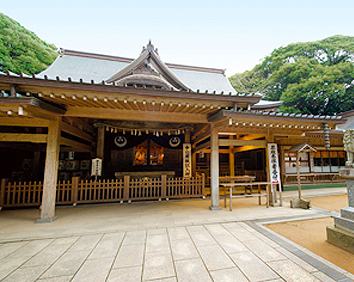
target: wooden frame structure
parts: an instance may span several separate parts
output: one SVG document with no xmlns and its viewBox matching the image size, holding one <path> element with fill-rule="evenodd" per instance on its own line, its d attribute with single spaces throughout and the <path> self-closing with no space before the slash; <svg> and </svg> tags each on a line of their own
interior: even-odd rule
<svg viewBox="0 0 354 282">
<path fill-rule="evenodd" d="M 141 132 L 166 134 L 181 129 L 185 130 L 185 143 L 192 146 L 192 175 L 196 175 L 196 155 L 202 151 L 210 154 L 210 164 L 211 210 L 220 209 L 219 196 L 219 153 L 228 153 L 230 162 L 230 175 L 234 176 L 234 153 L 266 147 L 268 142 L 276 142 L 280 144 L 291 144 L 292 138 L 306 139 L 304 134 L 315 131 L 322 131 L 325 124 L 331 130 L 344 121 L 341 117 L 328 117 L 305 115 L 294 115 L 280 114 L 273 110 L 278 107 L 257 107 L 263 98 L 259 94 L 245 95 L 233 90 L 222 70 L 184 66 L 163 63 L 151 41 L 136 60 L 64 50 L 53 65 L 41 74 L 32 76 L 0 73 L 0 143 L 4 147 L 15 147 L 24 144 L 43 144 L 46 153 L 43 183 L 43 192 L 40 222 L 55 220 L 55 199 L 58 194 L 58 175 L 59 153 L 71 151 L 89 153 L 93 157 L 105 158 L 105 131 L 115 132 L 121 130 Z M 121 67 L 103 81 L 66 77 L 68 68 L 59 69 L 69 59 L 95 62 L 97 66 L 105 62 L 105 66 L 116 64 Z M 223 84 L 226 89 L 221 90 L 207 89 L 215 79 L 215 85 Z M 205 81 L 199 81 L 193 77 L 200 77 L 205 77 Z M 197 196 L 204 196 L 202 189 Z M 97 68 L 94 73 L 101 73 Z M 187 185 L 181 182 L 180 187 Z M 321 136 L 318 142 L 323 142 Z"/>
</svg>

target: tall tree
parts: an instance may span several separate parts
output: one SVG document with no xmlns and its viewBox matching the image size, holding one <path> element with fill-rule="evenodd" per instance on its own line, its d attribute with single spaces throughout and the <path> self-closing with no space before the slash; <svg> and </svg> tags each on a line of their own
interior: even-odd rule
<svg viewBox="0 0 354 282">
<path fill-rule="evenodd" d="M 9 71 L 16 73 L 36 74 L 40 72 L 49 66 L 55 59 L 57 55 L 56 48 L 54 45 L 46 43 L 32 32 L 26 29 L 17 22 L 0 12 L 0 71 L 4 72 Z"/>
<path fill-rule="evenodd" d="M 280 110 L 293 113 L 308 113 L 326 115 L 331 115 L 350 110 L 354 108 L 354 37 L 337 35 L 315 42 L 297 43 L 276 49 L 251 71 L 247 71 L 241 74 L 236 74 L 229 78 L 231 82 L 237 91 L 247 93 L 259 91 L 264 94 L 264 98 L 270 100 L 282 100 L 284 103 Z"/>
</svg>

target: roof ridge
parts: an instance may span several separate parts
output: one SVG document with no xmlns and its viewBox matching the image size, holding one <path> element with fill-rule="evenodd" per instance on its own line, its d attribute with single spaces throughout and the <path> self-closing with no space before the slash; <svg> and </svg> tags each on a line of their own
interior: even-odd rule
<svg viewBox="0 0 354 282">
<path fill-rule="evenodd" d="M 82 57 L 95 59 L 99 59 L 115 61 L 131 63 L 134 59 L 116 56 L 110 55 L 106 55 L 88 52 L 72 50 L 60 48 L 60 54 L 61 56 L 66 55 Z M 223 69 L 212 68 L 204 67 L 191 66 L 179 64 L 169 63 L 165 63 L 168 67 L 176 69 L 180 69 L 198 71 L 216 73 L 225 74 L 225 70 Z"/>
<path fill-rule="evenodd" d="M 94 53 L 79 51 L 64 49 L 60 48 L 60 56 L 67 55 L 82 57 L 98 59 L 102 59 L 114 61 L 126 62 L 130 63 L 130 62 L 134 61 L 134 59 L 121 57 L 110 55 L 106 55 Z"/>
</svg>

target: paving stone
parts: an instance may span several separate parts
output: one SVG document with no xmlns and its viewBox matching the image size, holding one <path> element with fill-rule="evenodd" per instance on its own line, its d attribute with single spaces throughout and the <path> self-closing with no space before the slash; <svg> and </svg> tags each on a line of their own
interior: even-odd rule
<svg viewBox="0 0 354 282">
<path fill-rule="evenodd" d="M 170 247 L 168 239 L 166 232 L 165 234 L 149 235 L 150 234 L 147 235 L 146 246 L 146 252 L 165 252 L 170 251 Z"/>
<path fill-rule="evenodd" d="M 262 261 L 251 252 L 240 252 L 242 253 L 237 253 L 229 254 L 234 262 L 246 276 L 250 281 L 258 281 L 274 279 L 280 277 Z"/>
<path fill-rule="evenodd" d="M 288 260 L 286 260 L 271 262 L 268 265 L 278 273 L 282 278 L 288 282 L 296 282 L 300 281 L 305 282 L 310 282 L 321 281 L 309 273 L 293 262 L 287 259 Z"/>
<path fill-rule="evenodd" d="M 54 277 L 61 276 L 67 276 L 74 275 L 80 267 L 89 254 L 91 250 L 83 250 L 85 251 L 81 251 L 67 252 L 54 263 L 41 277 L 42 278 Z"/>
<path fill-rule="evenodd" d="M 63 238 L 59 238 L 55 239 L 55 241 L 50 245 L 60 245 L 64 244 L 65 245 L 69 244 L 73 244 L 81 237 L 65 237 Z"/>
<path fill-rule="evenodd" d="M 177 278 L 179 282 L 205 282 L 212 281 L 211 277 L 210 277 L 208 272 L 200 258 L 185 260 L 176 261 L 175 263 L 177 275 Z"/>
<path fill-rule="evenodd" d="M 29 243 L 27 242 L 12 242 L 14 243 L 9 243 L 0 245 L 0 259 L 4 258 L 5 257 L 15 251 L 27 244 Z"/>
<path fill-rule="evenodd" d="M 4 279 L 3 282 L 27 282 L 36 281 L 39 276 L 45 271 L 47 267 L 45 266 L 37 266 L 39 267 L 27 268 L 19 268 Z"/>
<path fill-rule="evenodd" d="M 145 254 L 145 258 L 143 274 L 143 280 L 149 280 L 165 278 L 175 276 L 175 273 L 172 260 L 171 253 L 169 252 L 150 252 L 152 253 L 147 253 Z"/>
<path fill-rule="evenodd" d="M 150 280 L 148 281 L 155 282 L 177 282 L 177 278 L 175 277 L 170 277 L 168 278 L 158 279 L 154 280 Z"/>
<path fill-rule="evenodd" d="M 112 269 L 107 280 L 107 282 L 132 282 L 141 281 L 142 273 L 142 266 L 136 266 L 134 267 L 118 269 Z"/>
<path fill-rule="evenodd" d="M 46 266 L 48 267 L 58 259 L 63 253 L 69 249 L 71 245 L 62 245 L 64 244 L 58 245 L 53 245 L 51 244 L 38 253 L 32 257 L 23 265 L 20 267 L 23 268 L 41 266 Z"/>
<path fill-rule="evenodd" d="M 273 248 L 268 245 L 258 238 L 257 240 L 246 241 L 242 242 L 254 253 L 264 261 L 267 262 L 278 260 L 282 260 L 286 258 L 280 253 Z"/>
<path fill-rule="evenodd" d="M 126 232 L 126 235 L 124 239 L 123 240 L 123 246 L 126 245 L 138 245 L 145 244 L 146 240 L 146 231 L 133 231 L 131 232 Z"/>
<path fill-rule="evenodd" d="M 72 246 L 69 251 L 77 251 L 88 250 L 92 250 L 93 248 L 98 242 L 103 235 L 104 234 L 96 234 L 92 235 L 85 235 L 80 237 Z"/>
<path fill-rule="evenodd" d="M 286 257 L 310 273 L 316 271 L 316 268 L 311 265 L 305 261 L 287 250 L 282 247 L 279 247 L 278 250 L 281 253 Z"/>
<path fill-rule="evenodd" d="M 187 228 L 190 233 L 190 235 L 196 246 L 210 245 L 214 245 L 217 244 L 215 240 L 214 239 L 205 228 L 201 227 L 189 227 Z"/>
<path fill-rule="evenodd" d="M 58 277 L 54 277 L 39 279 L 36 281 L 41 282 L 70 282 L 72 278 L 72 276 L 62 276 Z"/>
<path fill-rule="evenodd" d="M 168 228 L 168 234 L 171 241 L 174 240 L 188 239 L 190 238 L 189 234 L 186 229 L 185 227 L 176 227 L 172 228 Z"/>
<path fill-rule="evenodd" d="M 198 251 L 199 251 L 201 256 L 209 271 L 214 270 L 220 269 L 231 268 L 235 267 L 234 263 L 232 261 L 229 257 L 222 249 L 219 245 L 213 245 L 209 246 L 204 246 L 198 247 Z"/>
<path fill-rule="evenodd" d="M 248 280 L 242 273 L 238 268 L 235 267 L 230 269 L 225 269 L 210 271 L 210 273 L 212 277 L 214 282 L 236 282 L 234 281 L 241 282 L 247 282 Z"/>
<path fill-rule="evenodd" d="M 34 255 L 43 249 L 55 240 L 51 239 L 44 239 L 42 240 L 36 240 L 32 241 L 20 248 L 5 257 L 7 258 L 11 258 L 11 259 L 15 258 L 24 257 L 30 257 Z"/>
<path fill-rule="evenodd" d="M 113 268 L 120 268 L 136 266 L 141 266 L 143 263 L 144 254 L 145 246 L 143 245 L 129 245 L 125 246 L 122 246 L 119 251 L 113 266 Z"/>
<path fill-rule="evenodd" d="M 254 240 L 258 238 L 255 235 L 248 231 L 244 228 L 236 224 L 232 225 L 233 224 L 223 224 L 224 227 L 234 236 L 239 240 L 242 242 L 245 241 L 250 240 Z"/>
<path fill-rule="evenodd" d="M 12 272 L 18 268 L 20 266 L 26 261 L 30 258 L 26 257 L 19 257 L 17 258 L 6 258 L 0 259 L 0 280 L 7 276 Z"/>
<path fill-rule="evenodd" d="M 324 282 L 335 282 L 335 280 L 331 278 L 322 272 L 318 271 L 310 273 L 321 281 Z"/>
<path fill-rule="evenodd" d="M 100 241 L 95 247 L 91 254 L 90 253 L 89 259 L 99 258 L 104 257 L 115 257 L 117 253 L 119 247 L 123 239 L 124 233 L 112 233 L 108 234 L 105 234 Z"/>
<path fill-rule="evenodd" d="M 214 237 L 215 239 L 227 253 L 231 253 L 248 251 L 244 244 L 243 244 L 237 239 L 234 236 L 229 233 L 228 235 L 219 235 Z"/>
<path fill-rule="evenodd" d="M 73 278 L 72 282 L 81 282 L 79 281 L 91 282 L 89 281 L 96 282 L 105 281 L 108 276 L 111 266 L 113 262 L 113 257 L 108 257 L 110 258 L 102 258 L 92 259 L 86 260 L 78 272 Z"/>
<path fill-rule="evenodd" d="M 212 236 L 229 235 L 230 233 L 220 224 L 215 224 L 211 225 L 205 225 L 205 228 L 210 232 Z"/>
<path fill-rule="evenodd" d="M 188 239 L 180 240 L 175 240 L 171 241 L 171 245 L 173 260 L 177 260 L 195 258 L 199 257 L 197 250 L 192 241 L 189 237 Z"/>
<path fill-rule="evenodd" d="M 147 235 L 153 235 L 162 234 L 166 234 L 167 230 L 166 228 L 155 228 L 153 229 L 148 229 L 147 231 Z"/>
<path fill-rule="evenodd" d="M 202 233 L 206 231 L 206 229 L 202 226 L 188 226 L 187 229 L 190 234 L 197 233 Z"/>
</svg>

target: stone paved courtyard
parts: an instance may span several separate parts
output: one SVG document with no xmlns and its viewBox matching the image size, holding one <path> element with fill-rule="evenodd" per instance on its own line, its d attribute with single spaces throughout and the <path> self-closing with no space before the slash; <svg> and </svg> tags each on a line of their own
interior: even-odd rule
<svg viewBox="0 0 354 282">
<path fill-rule="evenodd" d="M 278 221 L 296 218 L 312 218 L 329 216 L 333 213 L 323 209 L 315 208 L 310 210 L 290 209 L 288 200 L 296 194 L 292 192 L 285 192 L 284 207 L 267 208 L 263 205 L 259 207 L 256 199 L 238 199 L 233 202 L 234 209 L 231 213 L 228 209 L 213 212 L 208 209 L 210 200 L 198 200 L 152 203 L 139 203 L 127 205 L 107 205 L 57 209 L 58 218 L 54 223 L 38 224 L 34 223 L 39 213 L 38 209 L 6 210 L 0 212 L 0 281 L 157 281 L 350 281 L 354 281 L 354 276 L 279 236 L 262 226 L 263 221 Z M 336 193 L 345 193 L 343 188 L 302 191 L 306 196 Z"/>
</svg>

